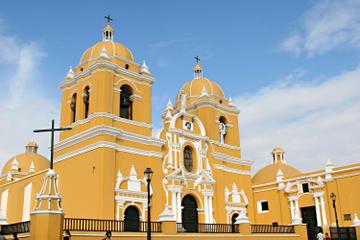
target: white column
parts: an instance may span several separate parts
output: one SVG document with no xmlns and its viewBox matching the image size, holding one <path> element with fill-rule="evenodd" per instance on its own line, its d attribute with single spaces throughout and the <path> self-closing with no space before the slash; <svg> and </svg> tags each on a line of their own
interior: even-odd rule
<svg viewBox="0 0 360 240">
<path fill-rule="evenodd" d="M 325 205 L 323 195 L 321 195 L 320 198 L 320 202 L 322 215 L 323 223 L 324 226 L 327 226 L 327 221 L 325 209 Z"/>
<path fill-rule="evenodd" d="M 294 205 L 293 200 L 289 200 L 290 202 L 290 207 L 291 219 L 294 219 Z"/>
<path fill-rule="evenodd" d="M 181 210 L 182 212 L 181 201 L 181 193 L 179 192 L 177 192 L 177 211 L 178 215 L 177 218 L 179 223 L 183 222 L 182 221 L 182 217 Z"/>
<path fill-rule="evenodd" d="M 174 191 L 172 191 L 172 210 L 174 214 L 176 219 L 178 220 L 177 215 L 178 215 L 177 213 L 177 209 L 176 196 L 176 192 Z"/>
<path fill-rule="evenodd" d="M 204 197 L 204 205 L 205 219 L 205 223 L 209 223 L 209 210 L 208 201 L 208 197 L 205 192 Z"/>
<path fill-rule="evenodd" d="M 321 215 L 319 205 L 319 201 L 318 197 L 315 196 L 314 198 L 315 200 L 316 216 L 317 220 L 317 226 L 320 226 L 318 227 L 322 226 L 321 219 Z"/>
<path fill-rule="evenodd" d="M 213 223 L 213 210 L 212 201 L 213 197 L 211 196 L 210 195 L 208 200 L 209 202 L 209 219 L 210 221 L 208 222 Z"/>
</svg>

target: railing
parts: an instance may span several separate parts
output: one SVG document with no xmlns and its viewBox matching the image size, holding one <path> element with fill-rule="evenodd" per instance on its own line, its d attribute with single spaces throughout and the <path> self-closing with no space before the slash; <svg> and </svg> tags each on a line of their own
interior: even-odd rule
<svg viewBox="0 0 360 240">
<path fill-rule="evenodd" d="M 256 224 L 252 224 L 251 227 L 251 232 L 254 233 L 295 233 L 295 231 L 294 226 L 288 225 L 272 225 Z"/>
<path fill-rule="evenodd" d="M 238 233 L 239 231 L 239 227 L 238 225 L 228 224 L 206 224 L 200 223 L 196 224 L 190 223 L 189 224 L 177 223 L 177 232 L 190 232 L 209 233 Z"/>
<path fill-rule="evenodd" d="M 123 221 L 111 220 L 87 219 L 65 218 L 64 221 L 64 229 L 72 231 L 101 231 L 124 232 L 147 232 L 147 222 L 138 222 L 127 224 Z M 151 232 L 161 232 L 161 222 L 151 222 Z"/>
<path fill-rule="evenodd" d="M 331 239 L 336 240 L 340 239 L 353 240 L 357 240 L 356 231 L 355 227 L 340 227 L 338 228 L 334 227 L 330 227 L 330 229 Z M 339 236 L 340 234 L 340 238 Z"/>
<path fill-rule="evenodd" d="M 25 221 L 27 222 L 13 223 L 15 224 L 3 225 L 1 226 L 1 230 L 2 230 L 4 235 L 8 235 L 16 233 L 18 234 L 21 233 L 26 233 L 30 232 L 30 221 Z"/>
</svg>

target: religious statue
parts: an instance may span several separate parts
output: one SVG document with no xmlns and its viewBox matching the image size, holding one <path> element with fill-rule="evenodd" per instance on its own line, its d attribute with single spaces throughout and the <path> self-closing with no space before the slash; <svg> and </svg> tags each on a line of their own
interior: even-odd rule
<svg viewBox="0 0 360 240">
<path fill-rule="evenodd" d="M 225 136 L 227 132 L 227 128 L 225 123 L 224 122 L 220 122 L 219 126 L 220 136 L 220 143 L 224 144 L 225 140 Z"/>
</svg>

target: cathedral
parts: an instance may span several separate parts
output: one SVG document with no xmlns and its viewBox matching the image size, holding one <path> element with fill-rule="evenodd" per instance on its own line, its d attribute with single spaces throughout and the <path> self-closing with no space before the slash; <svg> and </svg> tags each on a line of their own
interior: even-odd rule
<svg viewBox="0 0 360 240">
<path fill-rule="evenodd" d="M 335 166 L 329 161 L 319 170 L 303 173 L 291 165 L 291 160 L 287 160 L 283 149 L 279 147 L 273 149 L 268 165 L 254 174 L 251 170 L 253 161 L 242 159 L 239 130 L 239 110 L 226 95 L 219 84 L 203 76 L 202 65 L 197 61 L 193 70 L 193 79 L 187 82 L 179 90 L 173 103 L 169 101 L 162 114 L 163 126 L 157 137 L 152 136 L 152 86 L 156 82 L 145 62 L 137 64 L 130 49 L 115 40 L 114 31 L 109 21 L 102 32 L 100 41 L 85 50 L 81 57 L 79 65 L 69 71 L 60 86 L 62 97 L 61 101 L 60 126 L 72 129 L 60 133 L 58 142 L 54 145 L 54 172 L 57 178 L 56 188 L 59 194 L 59 211 L 64 211 L 66 218 L 103 219 L 138 222 L 147 221 L 147 184 L 143 174 L 146 167 L 154 170 L 150 186 L 152 222 L 170 220 L 181 224 L 182 231 L 192 231 L 196 224 L 231 224 L 240 223 L 286 225 L 306 223 L 308 227 L 308 234 L 313 234 L 313 229 L 320 227 L 327 231 L 338 222 L 342 226 L 360 226 L 360 222 L 357 216 L 360 212 L 360 163 L 347 166 Z M 38 147 L 37 142 L 31 141 L 25 147 L 25 152 L 14 156 L 3 167 L 0 179 L 0 221 L 2 225 L 29 221 L 31 213 L 36 210 L 44 188 L 44 180 L 49 174 L 50 161 L 37 153 Z M 331 194 L 336 195 L 337 217 L 335 216 Z"/>
</svg>

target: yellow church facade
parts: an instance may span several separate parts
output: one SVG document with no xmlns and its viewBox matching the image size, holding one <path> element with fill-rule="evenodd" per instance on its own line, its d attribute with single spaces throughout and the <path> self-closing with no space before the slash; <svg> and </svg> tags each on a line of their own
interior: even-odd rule
<svg viewBox="0 0 360 240">
<path fill-rule="evenodd" d="M 108 22 L 102 33 L 102 40 L 86 50 L 76 68 L 70 69 L 60 86 L 62 93 L 60 126 L 72 129 L 60 133 L 59 141 L 54 148 L 54 173 L 49 174 L 49 160 L 37 153 L 38 145 L 32 141 L 27 144 L 25 153 L 14 156 L 4 166 L 0 180 L 0 221 L 2 225 L 29 221 L 44 191 L 44 181 L 45 177 L 57 178 L 56 187 L 58 208 L 67 218 L 92 219 L 101 219 L 142 222 L 147 220 L 147 187 L 143 171 L 149 167 L 154 171 L 151 187 L 151 221 L 171 221 L 182 223 L 181 231 L 193 231 L 194 223 L 213 224 L 261 224 L 286 225 L 306 223 L 315 227 L 323 227 L 326 231 L 336 223 L 330 194 L 335 192 L 340 226 L 360 226 L 356 213 L 360 213 L 360 164 L 335 168 L 329 161 L 322 171 L 303 173 L 289 165 L 281 148 L 274 148 L 272 163 L 252 175 L 251 168 L 253 161 L 242 159 L 238 117 L 240 112 L 217 83 L 204 77 L 199 62 L 194 66 L 194 78 L 184 84 L 177 94 L 174 104 L 169 101 L 162 115 L 163 128 L 155 138 L 152 134 L 151 97 L 155 80 L 145 62 L 141 64 L 137 63 L 129 49 L 114 40 L 114 31 Z"/>
</svg>

